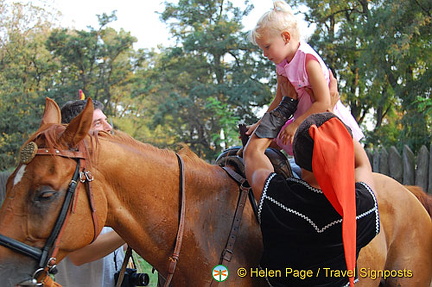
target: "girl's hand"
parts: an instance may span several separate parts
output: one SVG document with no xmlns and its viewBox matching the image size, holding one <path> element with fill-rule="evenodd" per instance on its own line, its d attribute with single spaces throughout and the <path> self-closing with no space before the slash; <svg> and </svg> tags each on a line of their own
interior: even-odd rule
<svg viewBox="0 0 432 287">
<path fill-rule="evenodd" d="M 285 129 L 281 130 L 279 137 L 284 145 L 291 144 L 292 144 L 294 137 L 296 131 L 298 127 L 298 125 L 295 120 L 292 123 L 288 125 Z"/>
<path fill-rule="evenodd" d="M 259 124 L 260 122 L 258 121 L 257 123 L 247 126 L 246 125 L 247 130 L 245 134 L 249 136 L 252 134 Z"/>
</svg>

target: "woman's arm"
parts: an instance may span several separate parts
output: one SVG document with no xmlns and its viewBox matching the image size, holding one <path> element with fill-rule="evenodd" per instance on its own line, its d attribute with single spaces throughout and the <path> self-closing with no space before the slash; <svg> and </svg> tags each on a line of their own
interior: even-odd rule
<svg viewBox="0 0 432 287">
<path fill-rule="evenodd" d="M 126 243 L 115 231 L 111 231 L 106 233 L 101 234 L 97 237 L 95 241 L 88 245 L 69 254 L 68 257 L 72 262 L 73 264 L 78 266 L 87 263 L 100 259 L 115 251 L 116 249 Z"/>
</svg>

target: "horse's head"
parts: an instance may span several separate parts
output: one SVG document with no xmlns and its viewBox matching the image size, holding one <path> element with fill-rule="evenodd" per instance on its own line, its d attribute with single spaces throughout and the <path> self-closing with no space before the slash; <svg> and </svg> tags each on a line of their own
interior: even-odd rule
<svg viewBox="0 0 432 287">
<path fill-rule="evenodd" d="M 93 103 L 89 100 L 86 107 L 81 114 L 71 121 L 67 127 L 60 124 L 61 117 L 58 105 L 52 99 L 47 99 L 45 110 L 40 127 L 23 146 L 20 152 L 20 161 L 16 169 L 9 178 L 7 184 L 6 197 L 0 212 L 0 282 L 5 286 L 25 285 L 45 277 L 52 270 L 52 266 L 69 252 L 88 244 L 100 230 L 97 223 L 97 218 L 93 217 L 93 225 L 79 223 L 92 218 L 89 214 L 94 206 L 88 207 L 90 202 L 85 194 L 86 188 L 85 182 L 92 178 L 84 169 L 88 163 L 85 141 L 92 123 L 93 113 Z M 76 208 L 84 203 L 87 208 Z"/>
</svg>

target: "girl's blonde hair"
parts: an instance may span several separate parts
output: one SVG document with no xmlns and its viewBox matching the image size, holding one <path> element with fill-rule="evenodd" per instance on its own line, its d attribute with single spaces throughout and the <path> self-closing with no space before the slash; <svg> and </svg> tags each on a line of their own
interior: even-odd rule
<svg viewBox="0 0 432 287">
<path fill-rule="evenodd" d="M 264 33 L 270 33 L 275 35 L 279 35 L 283 32 L 289 32 L 292 37 L 297 40 L 300 40 L 300 33 L 297 20 L 292 11 L 289 5 L 285 1 L 277 0 L 273 2 L 273 9 L 263 14 L 257 23 L 254 29 L 249 33 L 249 38 L 252 43 L 257 44 L 256 41 L 262 37 Z"/>
</svg>

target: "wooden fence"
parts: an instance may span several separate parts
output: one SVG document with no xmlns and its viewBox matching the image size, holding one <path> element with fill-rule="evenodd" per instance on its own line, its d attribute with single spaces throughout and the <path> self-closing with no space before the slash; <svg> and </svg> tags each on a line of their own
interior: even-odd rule
<svg viewBox="0 0 432 287">
<path fill-rule="evenodd" d="M 425 145 L 421 147 L 416 156 L 409 147 L 405 145 L 401 155 L 395 147 L 393 146 L 389 148 L 382 148 L 375 150 L 366 149 L 370 161 L 374 172 L 378 172 L 389 176 L 401 183 L 405 185 L 416 185 L 421 187 L 429 193 L 432 193 L 432 143 L 428 149 Z"/>
</svg>

